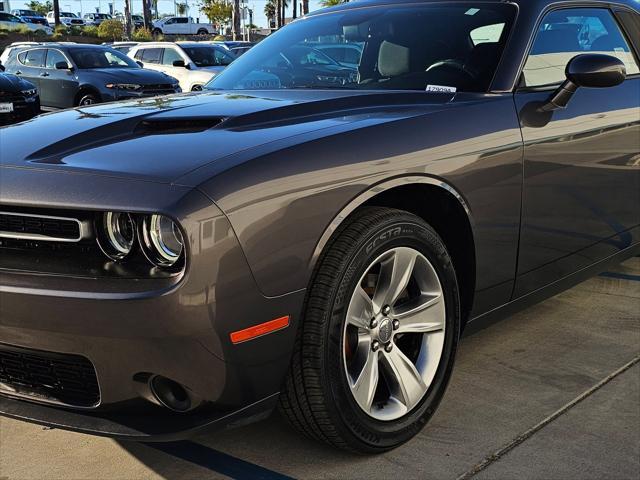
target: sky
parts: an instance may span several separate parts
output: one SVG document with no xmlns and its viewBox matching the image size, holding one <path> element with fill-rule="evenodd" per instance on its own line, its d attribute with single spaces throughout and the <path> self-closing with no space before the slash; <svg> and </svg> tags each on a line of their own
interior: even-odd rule
<svg viewBox="0 0 640 480">
<path fill-rule="evenodd" d="M 77 14 L 81 12 L 86 13 L 95 12 L 98 7 L 102 13 L 109 13 L 109 4 L 115 2 L 115 10 L 123 12 L 124 0 L 59 0 L 61 10 L 70 11 Z M 254 23 L 260 27 L 267 27 L 267 20 L 264 14 L 264 7 L 267 0 L 246 0 L 249 6 L 254 12 Z M 174 14 L 174 0 L 158 0 L 159 14 Z M 189 15 L 195 18 L 199 16 L 201 22 L 207 22 L 206 17 L 197 10 L 198 0 L 186 0 L 191 7 Z M 25 8 L 28 1 L 20 0 L 10 0 L 11 9 L 21 8 Z M 133 13 L 138 14 L 142 12 L 142 2 L 139 0 L 132 0 L 133 4 Z M 318 0 L 310 0 L 310 10 L 315 10 L 321 7 Z M 287 13 L 288 17 L 292 15 L 290 6 Z"/>
</svg>

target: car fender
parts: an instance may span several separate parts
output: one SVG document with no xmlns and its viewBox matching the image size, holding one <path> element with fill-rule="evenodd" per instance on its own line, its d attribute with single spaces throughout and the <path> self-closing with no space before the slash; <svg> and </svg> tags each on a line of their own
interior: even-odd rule
<svg viewBox="0 0 640 480">
<path fill-rule="evenodd" d="M 449 193 L 455 198 L 466 213 L 473 232 L 475 228 L 471 209 L 464 197 L 455 187 L 445 180 L 437 177 L 418 175 L 409 175 L 407 176 L 401 176 L 382 181 L 361 192 L 358 196 L 353 199 L 338 213 L 327 227 L 321 236 L 315 248 L 309 263 L 309 269 L 313 270 L 326 246 L 333 235 L 347 218 L 358 208 L 365 204 L 370 199 L 384 192 L 392 189 L 398 187 L 410 185 L 430 185 L 441 189 Z"/>
</svg>

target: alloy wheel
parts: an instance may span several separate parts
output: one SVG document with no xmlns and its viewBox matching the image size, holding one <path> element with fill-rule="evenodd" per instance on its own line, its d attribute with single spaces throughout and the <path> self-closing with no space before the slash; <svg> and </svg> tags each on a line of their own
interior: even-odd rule
<svg viewBox="0 0 640 480">
<path fill-rule="evenodd" d="M 427 258 L 414 248 L 398 247 L 387 251 L 374 260 L 365 271 L 355 289 L 348 306 L 343 334 L 343 356 L 345 373 L 352 395 L 361 409 L 372 418 L 382 421 L 392 421 L 404 416 L 420 403 L 425 396 L 435 376 L 443 352 L 445 337 L 446 312 L 443 291 L 436 271 Z"/>
</svg>

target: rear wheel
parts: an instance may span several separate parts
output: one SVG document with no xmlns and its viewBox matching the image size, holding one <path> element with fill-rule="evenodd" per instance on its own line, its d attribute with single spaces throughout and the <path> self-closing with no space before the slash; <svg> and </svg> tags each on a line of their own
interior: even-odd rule
<svg viewBox="0 0 640 480">
<path fill-rule="evenodd" d="M 342 448 L 360 452 L 375 453 L 392 449 L 413 437 L 427 422 L 440 402 L 451 374 L 460 330 L 460 310 L 456 277 L 451 260 L 442 241 L 434 230 L 418 217 L 406 212 L 384 208 L 367 208 L 355 214 L 337 234 L 320 261 L 309 292 L 291 366 L 280 401 L 281 410 L 293 425 L 308 435 Z"/>
</svg>

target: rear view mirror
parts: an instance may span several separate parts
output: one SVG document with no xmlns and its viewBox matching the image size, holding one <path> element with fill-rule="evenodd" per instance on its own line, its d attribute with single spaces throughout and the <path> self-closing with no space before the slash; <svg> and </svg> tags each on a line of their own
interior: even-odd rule
<svg viewBox="0 0 640 480">
<path fill-rule="evenodd" d="M 185 64 L 184 60 L 175 60 L 172 65 L 175 67 L 186 68 L 186 64 Z"/>
<path fill-rule="evenodd" d="M 600 54 L 582 54 L 574 57 L 569 61 L 565 70 L 566 80 L 553 94 L 546 104 L 541 107 L 540 111 L 550 111 L 565 108 L 579 87 L 592 88 L 604 88 L 617 86 L 626 80 L 626 69 L 624 63 L 616 57 Z"/>
<path fill-rule="evenodd" d="M 67 62 L 63 61 L 59 62 L 58 61 L 55 65 L 55 68 L 58 70 L 70 70 L 70 67 Z"/>
</svg>

